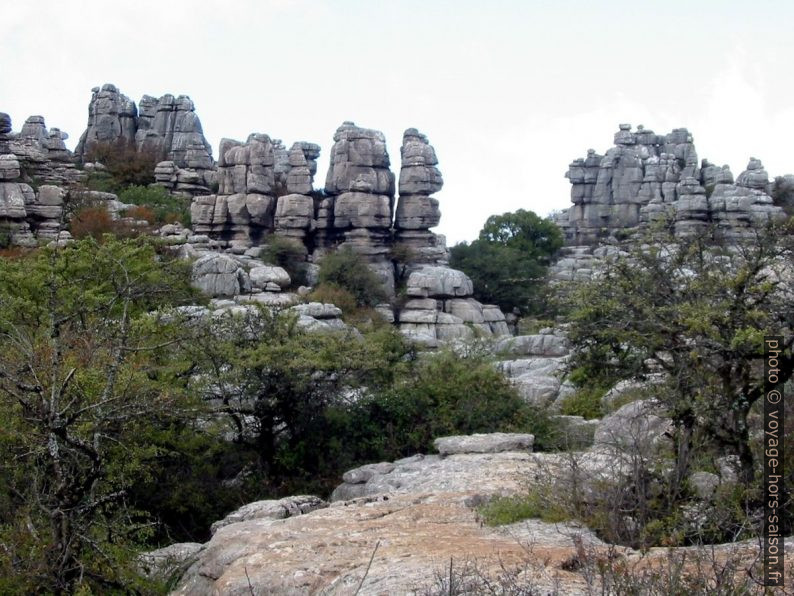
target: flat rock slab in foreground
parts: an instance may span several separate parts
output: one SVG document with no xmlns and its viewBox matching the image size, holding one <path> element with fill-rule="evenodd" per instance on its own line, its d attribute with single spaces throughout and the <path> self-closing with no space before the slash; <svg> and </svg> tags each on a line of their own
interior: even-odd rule
<svg viewBox="0 0 794 596">
<path fill-rule="evenodd" d="M 577 559 L 576 541 L 602 558 L 610 549 L 587 529 L 572 523 L 552 524 L 533 519 L 497 528 L 484 526 L 474 507 L 494 495 L 515 495 L 532 486 L 551 481 L 561 494 L 567 490 L 565 475 L 570 454 L 513 452 L 416 456 L 391 463 L 371 464 L 349 472 L 338 491 L 362 491 L 364 497 L 334 502 L 330 506 L 308 511 L 308 507 L 293 507 L 292 500 L 272 515 L 275 501 L 236 511 L 199 551 L 173 594 L 196 596 L 222 596 L 323 594 L 336 596 L 426 593 L 438 588 L 438 577 L 448 573 L 450 558 L 456 571 L 475 563 L 480 572 L 494 578 L 508 569 L 521 569 L 520 582 L 537 593 L 588 594 L 587 571 L 570 564 Z M 616 466 L 613 453 L 582 452 L 576 468 L 597 479 L 614 475 Z M 666 549 L 653 549 L 649 559 L 663 565 L 668 555 Z M 738 547 L 751 561 L 759 547 L 752 541 Z M 631 566 L 641 555 L 626 548 L 617 548 L 618 555 L 626 557 Z M 310 507 L 324 505 L 308 497 L 295 497 Z"/>
<path fill-rule="evenodd" d="M 450 559 L 461 562 L 476 559 L 495 572 L 501 562 L 516 566 L 526 555 L 524 548 L 506 532 L 481 526 L 475 511 L 465 505 L 466 494 L 447 493 L 442 495 L 407 495 L 373 497 L 335 504 L 328 508 L 282 520 L 251 520 L 220 528 L 185 577 L 176 593 L 194 596 L 208 595 L 285 594 L 354 594 L 377 544 L 377 550 L 360 594 L 401 594 L 431 586 L 436 573 L 447 567 Z M 552 588 L 554 572 L 567 576 L 566 584 L 573 588 L 578 581 L 577 576 L 558 569 L 572 551 L 570 537 L 555 525 L 538 523 L 544 526 L 544 532 L 558 537 L 547 546 L 535 549 L 540 560 L 547 563 L 537 581 L 547 589 Z"/>
</svg>

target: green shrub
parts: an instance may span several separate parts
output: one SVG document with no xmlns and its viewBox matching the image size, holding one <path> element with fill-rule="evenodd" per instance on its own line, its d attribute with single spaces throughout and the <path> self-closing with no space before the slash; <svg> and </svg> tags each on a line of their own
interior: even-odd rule
<svg viewBox="0 0 794 596">
<path fill-rule="evenodd" d="M 112 175 L 107 172 L 101 171 L 90 172 L 86 178 L 85 185 L 87 189 L 100 192 L 118 193 L 122 188 L 116 179 Z"/>
<path fill-rule="evenodd" d="M 157 185 L 150 186 L 131 186 L 119 192 L 119 200 L 122 202 L 147 207 L 154 213 L 154 223 L 161 224 L 179 222 L 188 227 L 190 226 L 190 199 L 169 194 L 165 188 Z"/>
<path fill-rule="evenodd" d="M 263 258 L 266 262 L 279 266 L 285 269 L 290 276 L 293 286 L 305 285 L 307 280 L 306 277 L 307 268 L 306 257 L 306 250 L 302 243 L 292 239 L 279 236 L 271 236 L 264 247 Z"/>
<path fill-rule="evenodd" d="M 85 161 L 101 162 L 106 168 L 108 173 L 119 188 L 132 185 L 146 185 L 154 182 L 154 170 L 156 165 L 164 156 L 149 149 L 138 149 L 135 144 L 120 138 L 114 142 L 102 142 L 90 144 Z"/>
<path fill-rule="evenodd" d="M 350 422 L 359 458 L 366 461 L 390 460 L 418 453 L 427 453 L 433 451 L 433 440 L 441 436 L 502 431 L 529 432 L 535 435 L 537 444 L 541 450 L 554 434 L 553 425 L 546 414 L 533 408 L 524 402 L 513 387 L 493 366 L 491 362 L 481 356 L 461 357 L 450 351 L 443 351 L 422 359 L 400 375 L 392 386 L 356 404 L 351 414 Z"/>
<path fill-rule="evenodd" d="M 388 297 L 379 278 L 368 266 L 361 257 L 347 247 L 324 256 L 320 264 L 319 281 L 322 283 L 335 285 L 349 291 L 355 298 L 358 306 L 372 306 L 386 301 Z"/>
<path fill-rule="evenodd" d="M 508 497 L 503 497 L 494 499 L 479 508 L 478 512 L 484 522 L 490 526 L 496 526 L 510 524 L 527 519 L 537 518 L 550 523 L 557 523 L 571 519 L 570 514 L 560 504 L 560 500 L 536 488 L 526 494 Z"/>
<path fill-rule="evenodd" d="M 313 291 L 305 297 L 308 302 L 317 302 L 335 305 L 342 310 L 344 314 L 348 315 L 354 313 L 358 307 L 355 296 L 345 289 L 333 284 L 328 284 L 322 283 L 315 287 Z"/>
<path fill-rule="evenodd" d="M 5 249 L 10 247 L 12 240 L 12 236 L 10 228 L 8 225 L 0 225 L 0 249 Z"/>
<path fill-rule="evenodd" d="M 593 419 L 602 417 L 601 399 L 605 392 L 601 387 L 596 386 L 594 387 L 584 387 L 579 389 L 574 393 L 563 400 L 561 408 L 561 414 L 566 415 L 582 416 L 586 419 Z"/>
</svg>

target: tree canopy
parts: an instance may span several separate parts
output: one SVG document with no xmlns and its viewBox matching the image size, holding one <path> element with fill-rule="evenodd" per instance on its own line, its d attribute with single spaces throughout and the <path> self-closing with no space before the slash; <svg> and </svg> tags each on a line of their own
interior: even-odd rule
<svg viewBox="0 0 794 596">
<path fill-rule="evenodd" d="M 196 298 L 188 282 L 189 268 L 182 263 L 156 256 L 153 246 L 144 239 L 120 241 L 107 237 L 101 244 L 90 238 L 64 247 L 44 248 L 28 259 L 0 259 L 0 417 L 3 421 L 0 446 L 0 576 L 17 579 L 9 590 L 71 592 L 83 581 L 103 590 L 135 583 L 123 562 L 133 555 L 128 545 L 145 538 L 147 527 L 126 504 L 127 491 L 138 470 L 141 455 L 150 447 L 142 438 L 141 429 L 159 420 L 178 417 L 189 405 L 178 378 L 179 368 L 173 357 L 173 347 L 185 339 L 186 329 L 172 311 L 168 317 L 163 309 Z"/>
<path fill-rule="evenodd" d="M 473 279 L 475 291 L 475 297 L 482 302 L 496 304 L 506 311 L 516 309 L 523 314 L 537 314 L 544 309 L 542 290 L 546 270 L 552 259 L 562 245 L 562 234 L 553 222 L 541 218 L 532 212 L 521 209 L 515 212 L 489 217 L 482 229 L 477 240 L 471 243 L 461 243 L 451 248 L 451 265 L 463 271 Z"/>
<path fill-rule="evenodd" d="M 603 377 L 614 379 L 642 376 L 656 369 L 666 372 L 667 388 L 656 392 L 676 426 L 678 482 L 686 475 L 693 438 L 697 433 L 720 452 L 734 454 L 740 462 L 740 478 L 751 483 L 755 470 L 748 416 L 763 394 L 764 336 L 783 336 L 785 356 L 781 358 L 781 382 L 790 379 L 794 365 L 791 350 L 794 339 L 794 270 L 791 222 L 784 224 L 758 225 L 747 238 L 728 238 L 716 227 L 686 238 L 675 237 L 667 227 L 660 227 L 630 246 L 627 253 L 608 262 L 599 277 L 570 294 L 571 339 L 575 347 L 574 360 L 592 383 Z"/>
</svg>

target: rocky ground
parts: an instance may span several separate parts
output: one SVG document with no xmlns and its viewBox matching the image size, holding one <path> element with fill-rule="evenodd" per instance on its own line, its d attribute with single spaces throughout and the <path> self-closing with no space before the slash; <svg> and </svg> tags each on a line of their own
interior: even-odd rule
<svg viewBox="0 0 794 596">
<path fill-rule="evenodd" d="M 173 593 L 194 595 L 279 594 L 416 594 L 437 592 L 452 568 L 454 577 L 465 575 L 515 581 L 542 594 L 601 594 L 596 562 L 616 557 L 636 569 L 665 565 L 671 552 L 656 548 L 647 554 L 603 543 L 588 529 L 574 522 L 549 523 L 534 519 L 499 527 L 485 526 L 476 508 L 495 495 L 516 495 L 534 485 L 563 480 L 570 469 L 567 454 L 531 453 L 532 436 L 499 434 L 446 438 L 435 443 L 440 455 L 414 456 L 397 462 L 368 465 L 348 472 L 328 503 L 309 495 L 249 504 L 213 526 L 214 535 L 208 543 L 175 545 L 150 553 L 145 560 L 148 569 L 178 569 L 182 575 Z M 580 454 L 577 466 L 595 476 L 609 475 L 616 468 L 613 454 L 602 446 Z M 715 558 L 737 557 L 750 565 L 758 552 L 757 543 L 717 546 Z"/>
</svg>

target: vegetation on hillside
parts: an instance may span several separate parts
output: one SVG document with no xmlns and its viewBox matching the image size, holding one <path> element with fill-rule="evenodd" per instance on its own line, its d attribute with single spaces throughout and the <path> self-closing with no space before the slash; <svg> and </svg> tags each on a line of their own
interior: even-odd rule
<svg viewBox="0 0 794 596">
<path fill-rule="evenodd" d="M 310 333 L 297 326 L 295 316 L 262 310 L 243 317 L 195 318 L 179 306 L 202 302 L 189 285 L 189 266 L 170 258 L 147 239 L 87 238 L 63 247 L 46 248 L 0 261 L 0 451 L 0 593 L 153 590 L 135 571 L 135 555 L 141 550 L 176 541 L 207 540 L 209 525 L 243 502 L 303 492 L 327 495 L 345 470 L 360 464 L 432 450 L 432 440 L 440 434 L 543 428 L 544 418 L 529 408 L 486 358 L 443 352 L 428 358 L 418 358 L 414 347 L 389 325 L 363 332 Z"/>
<path fill-rule="evenodd" d="M 522 314 L 544 314 L 548 309 L 544 280 L 548 265 L 562 245 L 562 235 L 558 227 L 550 220 L 542 219 L 533 212 L 520 209 L 515 212 L 489 217 L 476 240 L 469 244 L 465 242 L 453 246 L 450 251 L 450 265 L 465 272 L 473 280 L 475 297 L 483 303 L 498 305 L 505 313 L 516 309 Z"/>
</svg>

